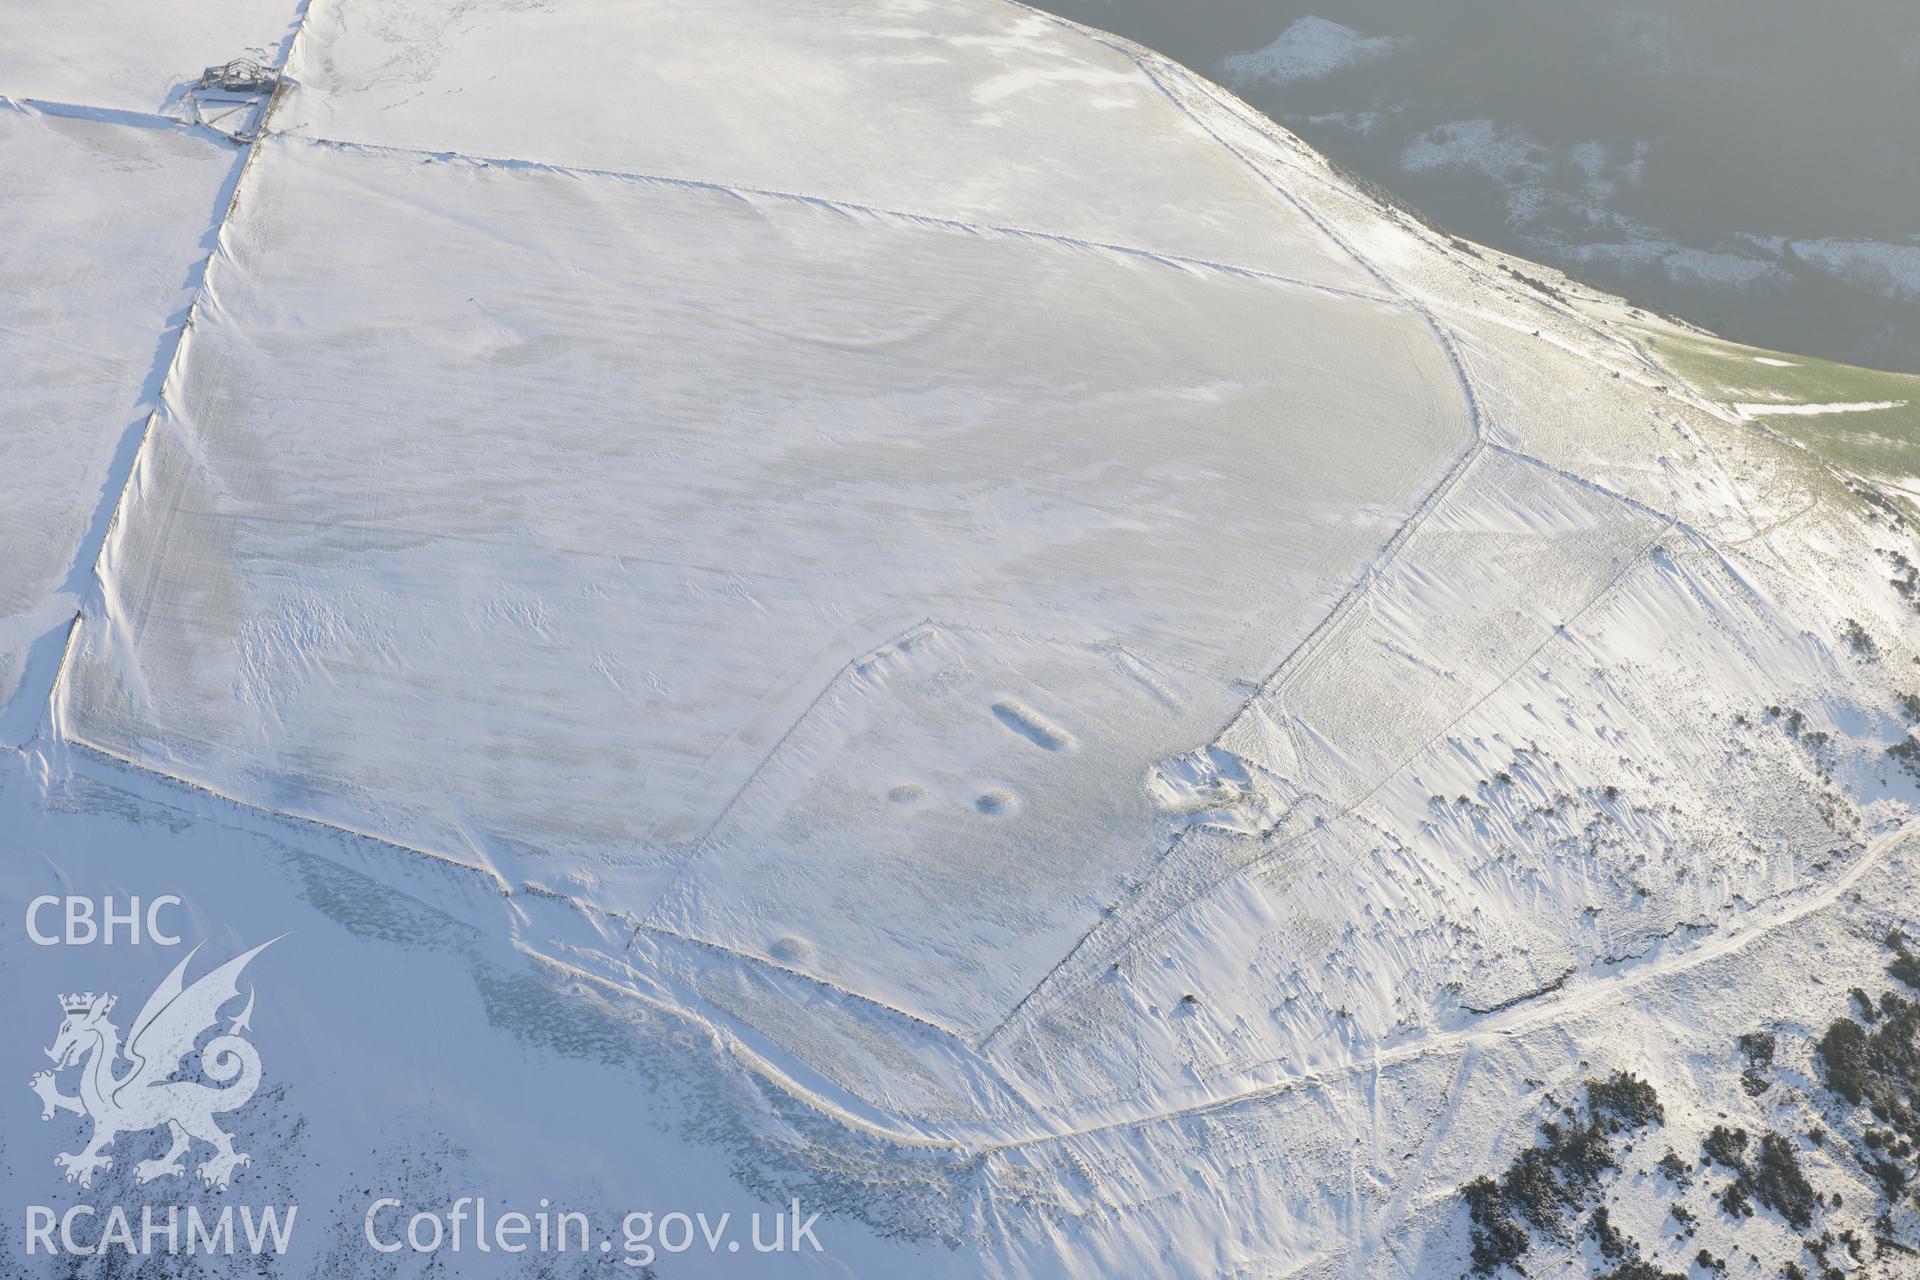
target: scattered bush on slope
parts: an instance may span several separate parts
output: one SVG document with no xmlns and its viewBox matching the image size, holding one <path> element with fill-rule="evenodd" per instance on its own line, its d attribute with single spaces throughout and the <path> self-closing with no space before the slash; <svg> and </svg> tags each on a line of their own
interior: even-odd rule
<svg viewBox="0 0 1920 1280">
<path fill-rule="evenodd" d="M 1859 1018 L 1836 1018 L 1815 1046 L 1816 1064 L 1826 1087 L 1852 1107 L 1866 1107 L 1874 1121 L 1860 1131 L 1851 1151 L 1863 1172 L 1878 1183 L 1884 1206 L 1876 1224 L 1875 1243 L 1880 1254 L 1891 1251 L 1912 1255 L 1912 1244 L 1897 1240 L 1890 1210 L 1901 1202 L 1914 1180 L 1916 1150 L 1920 1148 L 1920 1002 L 1889 989 L 1876 1000 L 1856 988 L 1853 998 Z M 1890 975 L 1910 988 L 1920 989 L 1920 961 L 1904 933 L 1895 928 L 1884 939 L 1894 956 L 1887 966 Z M 1774 1192 L 1790 1203 L 1797 1203 L 1801 1187 L 1782 1171 Z M 1807 1241 L 1807 1248 L 1822 1260 L 1822 1276 L 1840 1274 L 1824 1261 L 1828 1238 Z M 1858 1256 L 1857 1239 L 1844 1232 L 1839 1238 Z M 1836 1132 L 1852 1125 L 1835 1124 Z"/>
<path fill-rule="evenodd" d="M 1470 1210 L 1473 1273 L 1486 1277 L 1518 1264 L 1532 1246 L 1530 1227 L 1562 1242 L 1573 1239 L 1572 1223 L 1592 1204 L 1604 1175 L 1617 1167 L 1609 1136 L 1663 1122 L 1665 1114 L 1653 1086 L 1623 1071 L 1604 1079 L 1586 1081 L 1586 1121 L 1568 1106 L 1559 1119 L 1542 1122 L 1539 1132 L 1542 1141 L 1517 1155 L 1499 1180 L 1484 1175 L 1460 1189 Z M 1590 1229 L 1609 1258 L 1633 1256 L 1614 1271 L 1623 1280 L 1662 1276 L 1657 1270 L 1640 1273 L 1625 1269 L 1638 1263 L 1638 1246 L 1611 1226 L 1600 1207 Z"/>
</svg>

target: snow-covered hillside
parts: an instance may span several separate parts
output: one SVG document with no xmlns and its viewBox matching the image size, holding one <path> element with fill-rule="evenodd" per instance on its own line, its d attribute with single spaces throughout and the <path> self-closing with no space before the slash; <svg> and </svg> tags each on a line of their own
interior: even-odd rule
<svg viewBox="0 0 1920 1280">
<path fill-rule="evenodd" d="M 542 1256 L 380 1250 L 364 1221 L 373 1200 L 668 1212 L 820 1211 L 820 1251 L 670 1250 L 658 1275 L 1453 1275 L 1496 1217 L 1457 1194 L 1535 1145 L 1540 1121 L 1624 1071 L 1658 1090 L 1665 1144 L 1693 1156 L 1714 1124 L 1772 1125 L 1813 1170 L 1819 1221 L 1700 1207 L 1684 1247 L 1661 1217 L 1650 1143 L 1563 1208 L 1584 1235 L 1533 1222 L 1531 1275 L 1623 1264 L 1591 1217 L 1596 1195 L 1650 1266 L 1684 1272 L 1698 1249 L 1774 1275 L 1810 1240 L 1886 1218 L 1884 1256 L 1919 1242 L 1903 1192 L 1864 1181 L 1819 1036 L 1901 951 L 1920 816 L 1920 660 L 1908 443 L 1860 461 L 1834 445 L 1833 396 L 1759 355 L 1760 409 L 1682 360 L 1749 358 L 1531 265 L 1444 237 L 1374 198 L 1222 90 L 1150 52 L 1000 0 L 310 3 L 119 5 L 98 24 L 37 4 L 0 13 L 0 375 L 0 727 L 0 987 L 20 1081 L 45 1068 L 60 993 L 116 991 L 129 1017 L 185 950 L 41 943 L 35 898 L 176 897 L 209 966 L 291 930 L 249 968 L 264 1090 L 235 1120 L 254 1157 L 224 1192 L 134 1173 L 162 1136 L 129 1134 L 85 1189 L 53 1165 L 80 1125 L 19 1089 L 1 1108 L 5 1246 L 26 1275 L 69 1275 L 16 1206 L 298 1203 L 301 1228 L 275 1275 L 622 1274 L 631 1249 Z M 191 86 L 202 65 L 249 52 L 282 72 L 272 95 Z M 1875 392 L 1860 430 L 1904 433 L 1903 399 Z"/>
</svg>

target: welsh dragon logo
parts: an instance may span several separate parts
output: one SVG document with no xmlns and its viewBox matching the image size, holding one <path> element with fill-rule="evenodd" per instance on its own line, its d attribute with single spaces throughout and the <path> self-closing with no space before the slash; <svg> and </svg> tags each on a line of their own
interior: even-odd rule
<svg viewBox="0 0 1920 1280">
<path fill-rule="evenodd" d="M 239 996 L 237 981 L 242 971 L 274 938 L 207 973 L 188 986 L 182 980 L 198 946 L 156 987 L 135 1019 L 123 1049 L 119 1031 L 109 1017 L 118 997 L 90 992 L 59 997 L 64 1019 L 48 1055 L 55 1067 L 35 1073 L 28 1082 L 43 1102 L 43 1121 L 64 1110 L 93 1119 L 92 1136 L 80 1153 L 54 1156 L 68 1181 L 90 1188 L 95 1171 L 110 1169 L 114 1159 L 101 1153 L 120 1135 L 167 1126 L 172 1144 L 163 1156 L 134 1166 L 138 1183 L 184 1174 L 183 1160 L 195 1139 L 215 1149 L 196 1172 L 209 1187 L 225 1191 L 236 1167 L 250 1164 L 250 1156 L 234 1150 L 232 1138 L 213 1118 L 246 1105 L 262 1080 L 258 1052 L 242 1033 L 249 1030 L 254 998 L 250 987 L 245 1006 L 226 1029 L 199 1046 L 200 1074 L 223 1088 L 177 1077 L 204 1032 L 217 1029 L 221 1009 Z M 80 1073 L 78 1097 L 59 1093 L 57 1074 L 78 1065 Z M 115 1072 L 121 1058 L 129 1064 L 123 1073 Z"/>
</svg>

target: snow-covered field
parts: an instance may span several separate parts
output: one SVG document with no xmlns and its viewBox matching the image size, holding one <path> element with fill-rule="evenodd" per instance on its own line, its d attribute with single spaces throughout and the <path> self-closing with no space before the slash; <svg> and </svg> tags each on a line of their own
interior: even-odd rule
<svg viewBox="0 0 1920 1280">
<path fill-rule="evenodd" d="M 6 476 L 6 499 L 0 512 L 0 679 L 0 722 L 13 742 L 29 737 L 33 723 L 12 705 L 29 663 L 34 687 L 22 699 L 39 711 L 68 629 L 90 580 L 113 490 L 123 480 L 200 276 L 212 231 L 239 167 L 231 148 L 164 121 L 114 122 L 60 116 L 0 103 L 0 148 L 8 178 L 0 190 L 0 278 L 6 285 L 6 316 L 0 323 L 0 368 L 4 368 L 6 429 L 0 433 L 0 475 Z"/>
<path fill-rule="evenodd" d="M 1617 1068 L 1655 1082 L 1674 1134 L 1744 1105 L 1735 1034 L 1826 1025 L 1906 901 L 1919 772 L 1892 755 L 1918 717 L 1910 508 L 1659 363 L 1646 318 L 1543 269 L 1445 238 L 1376 202 L 1228 94 L 1149 52 L 997 0 L 534 6 L 318 0 L 299 14 L 195 12 L 221 36 L 166 64 L 183 29 L 69 42 L 68 18 L 31 8 L 0 16 L 0 132 L 0 278 L 20 301 L 0 330 L 2 534 L 0 964 L 19 1080 L 45 1068 L 60 992 L 115 991 L 129 1016 L 185 951 L 38 944 L 32 899 L 180 896 L 179 933 L 220 961 L 290 930 L 247 969 L 264 1083 L 233 1129 L 254 1158 L 225 1192 L 134 1174 L 154 1135 L 127 1135 L 86 1189 L 58 1177 L 80 1121 L 2 1102 L 0 1240 L 28 1275 L 66 1275 L 19 1206 L 299 1203 L 302 1224 L 281 1275 L 620 1274 L 631 1248 L 544 1258 L 378 1249 L 362 1228 L 371 1201 L 565 1203 L 591 1213 L 820 1211 L 821 1250 L 675 1252 L 659 1275 L 1457 1275 L 1467 1264 L 1461 1186 L 1527 1146 L 1550 1095 Z M 188 80 L 251 45 L 287 72 L 250 141 L 196 127 Z M 1699 1241 L 1785 1259 L 1791 1232 L 1703 1222 Z M 1530 1272 L 1583 1274 L 1598 1255 L 1543 1235 Z M 1639 1203 L 1617 1213 L 1647 1255 L 1685 1266 Z"/>
<path fill-rule="evenodd" d="M 107 558 L 102 626 L 84 630 L 62 696 L 78 739 L 222 791 L 559 887 L 574 883 L 606 908 L 644 917 L 690 861 L 670 916 L 676 927 L 756 955 L 796 928 L 821 953 L 808 972 L 906 974 L 934 928 L 1011 967 L 975 1016 L 1003 1011 L 1152 852 L 1152 811 L 1136 780 L 1154 760 L 1186 748 L 1234 710 L 1232 679 L 1292 647 L 1472 437 L 1465 397 L 1442 347 L 1411 309 L 1160 261 L 679 185 L 456 164 L 269 141 L 209 274 L 221 309 L 194 326 Z M 844 880 L 906 936 L 893 943 L 829 925 Z M 939 1022 L 963 1000 L 942 963 L 898 999 Z M 790 915 L 779 928 L 740 930 L 733 897 L 776 885 Z M 860 768 L 837 714 L 841 689 L 866 703 L 877 755 Z M 1063 736 L 1038 742 L 993 715 L 1007 699 L 1051 708 Z M 823 851 L 772 829 L 813 824 L 851 860 L 829 874 Z M 1055 876 L 1026 885 L 1017 868 L 1038 841 Z M 905 769 L 903 736 L 931 744 L 920 777 Z M 952 858 L 964 887 L 922 877 Z M 910 785 L 929 789 L 925 806 L 885 798 Z M 1125 818 L 1135 853 L 1117 862 L 1113 843 Z M 461 264 L 496 255 L 483 281 Z M 925 629 L 957 639 L 917 649 Z M 1046 940 L 1018 963 L 1028 931 Z"/>
<path fill-rule="evenodd" d="M 1323 284 L 1367 289 L 1366 276 L 1295 211 L 1277 205 L 1263 182 L 1135 67 L 1125 51 L 1016 4 L 812 1 L 772 6 L 741 0 L 594 0 L 541 10 L 514 0 L 363 0 L 313 7 L 287 66 L 295 84 L 275 118 L 276 129 L 298 136 L 673 178 L 1094 242 L 1269 271 Z M 1109 180 L 1128 172 L 1153 174 L 1153 182 Z M 634 44 L 607 58 L 623 34 Z"/>
<path fill-rule="evenodd" d="M 145 0 L 89 0 L 81 5 L 55 0 L 13 0 L 0 10 L 0 96 L 99 115 L 123 112 L 132 117 L 180 111 L 184 92 L 205 66 L 247 56 L 275 66 L 282 62 L 304 8 L 297 0 L 198 0 L 190 4 L 158 4 Z M 116 123 L 135 124 L 138 120 L 121 118 Z"/>
</svg>

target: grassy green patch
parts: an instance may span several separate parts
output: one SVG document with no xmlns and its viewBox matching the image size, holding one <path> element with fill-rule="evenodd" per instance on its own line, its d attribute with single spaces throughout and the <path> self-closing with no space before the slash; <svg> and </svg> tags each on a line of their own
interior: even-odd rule
<svg viewBox="0 0 1920 1280">
<path fill-rule="evenodd" d="M 1872 370 L 1819 359 L 1753 348 L 1707 336 L 1648 326 L 1634 331 L 1655 356 L 1704 395 L 1725 404 L 1842 404 L 1905 401 L 1901 406 L 1879 410 L 1811 415 L 1768 415 L 1762 419 L 1766 427 L 1805 446 L 1844 469 L 1911 489 L 1920 478 L 1920 376 Z"/>
</svg>

